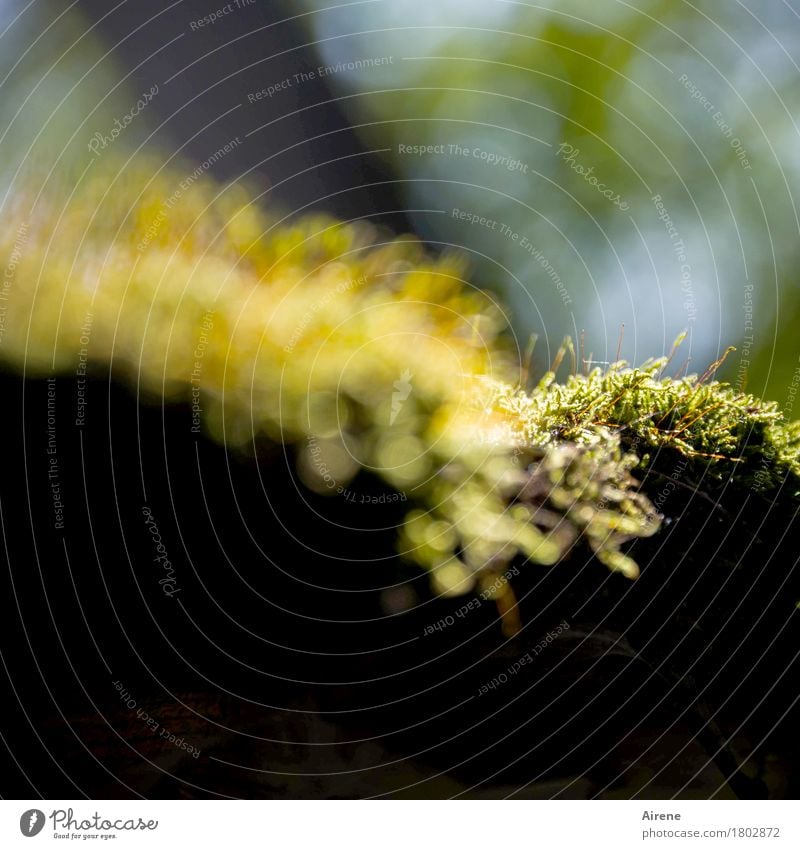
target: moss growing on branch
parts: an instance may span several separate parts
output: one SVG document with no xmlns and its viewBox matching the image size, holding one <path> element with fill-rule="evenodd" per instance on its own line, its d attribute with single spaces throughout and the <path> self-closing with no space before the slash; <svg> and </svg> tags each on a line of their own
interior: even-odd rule
<svg viewBox="0 0 800 849">
<path fill-rule="evenodd" d="M 777 407 L 712 379 L 717 363 L 702 376 L 668 377 L 669 357 L 632 369 L 623 363 L 558 380 L 552 370 L 529 392 L 520 388 L 520 363 L 504 333 L 505 315 L 493 298 L 466 283 L 462 258 L 452 254 L 433 257 L 412 237 L 397 238 L 361 222 L 346 224 L 319 214 L 292 221 L 264 212 L 240 186 L 215 186 L 207 175 L 191 185 L 143 160 L 109 169 L 110 158 L 76 186 L 38 186 L 33 175 L 16 186 L 4 214 L 0 252 L 14 266 L 3 327 L 2 357 L 28 373 L 75 372 L 88 363 L 107 368 L 155 396 L 190 403 L 204 432 L 229 446 L 246 447 L 262 437 L 294 446 L 301 480 L 312 490 L 337 496 L 360 471 L 376 475 L 414 503 L 398 536 L 398 553 L 430 570 L 437 590 L 446 594 L 466 592 L 505 569 L 515 558 L 551 567 L 582 542 L 607 567 L 634 578 L 639 568 L 624 549 L 628 541 L 657 534 L 662 519 L 648 493 L 648 476 L 661 452 L 675 452 L 690 463 L 689 479 L 732 480 L 734 486 L 796 498 L 800 471 L 800 424 L 784 422 Z"/>
</svg>

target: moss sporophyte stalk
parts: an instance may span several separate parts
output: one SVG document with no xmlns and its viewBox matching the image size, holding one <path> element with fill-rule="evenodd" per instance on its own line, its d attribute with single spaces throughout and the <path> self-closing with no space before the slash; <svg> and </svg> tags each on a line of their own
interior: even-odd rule
<svg viewBox="0 0 800 849">
<path fill-rule="evenodd" d="M 800 471 L 800 424 L 785 421 L 777 406 L 714 379 L 717 363 L 700 376 L 668 376 L 672 357 L 564 375 L 557 363 L 531 390 L 520 388 L 520 360 L 504 331 L 508 318 L 492 296 L 464 283 L 465 261 L 455 252 L 432 256 L 415 237 L 392 235 L 361 221 L 346 224 L 323 214 L 287 219 L 263 210 L 240 184 L 219 186 L 208 176 L 192 182 L 143 160 L 114 163 L 111 152 L 75 185 L 39 186 L 33 176 L 17 184 L 3 214 L 2 253 L 14 261 L 14 283 L 6 301 L 0 354 L 28 374 L 85 373 L 86 363 L 104 367 L 155 396 L 192 404 L 194 428 L 230 447 L 247 446 L 258 436 L 294 446 L 300 479 L 313 491 L 340 497 L 358 472 L 371 473 L 408 501 L 409 511 L 398 537 L 398 554 L 430 570 L 436 590 L 448 595 L 488 589 L 514 629 L 511 582 L 496 580 L 514 564 L 555 565 L 582 545 L 610 569 L 635 579 L 639 566 L 624 549 L 627 542 L 657 534 L 669 504 L 664 481 L 730 480 L 736 488 L 795 499 Z M 19 244 L 20 221 L 25 223 L 25 243 Z"/>
</svg>

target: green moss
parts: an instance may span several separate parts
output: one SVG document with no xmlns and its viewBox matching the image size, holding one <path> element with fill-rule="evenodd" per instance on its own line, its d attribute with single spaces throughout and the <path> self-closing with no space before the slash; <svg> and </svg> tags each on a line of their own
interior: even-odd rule
<svg viewBox="0 0 800 849">
<path fill-rule="evenodd" d="M 626 541 L 656 534 L 662 523 L 651 496 L 663 486 L 663 467 L 674 471 L 670 479 L 692 491 L 699 484 L 705 495 L 725 483 L 731 491 L 797 498 L 800 469 L 800 425 L 784 421 L 776 404 L 767 402 L 710 378 L 720 363 L 714 363 L 703 376 L 665 376 L 671 358 L 661 358 L 632 369 L 622 362 L 584 374 L 570 374 L 562 383 L 549 371 L 531 392 L 508 384 L 484 379 L 475 394 L 476 432 L 493 435 L 488 449 L 451 469 L 430 500 L 438 506 L 430 513 L 416 514 L 403 542 L 416 560 L 432 570 L 439 589 L 447 593 L 466 592 L 484 570 L 502 570 L 515 556 L 547 566 L 565 558 L 579 541 L 584 541 L 603 564 L 632 578 L 638 574 L 637 564 L 621 550 Z M 448 533 L 435 531 L 445 521 Z"/>
<path fill-rule="evenodd" d="M 669 377 L 670 357 L 629 369 L 624 363 L 556 380 L 557 367 L 526 392 L 514 381 L 521 370 L 502 331 L 507 318 L 491 297 L 463 281 L 464 262 L 452 253 L 433 258 L 417 240 L 317 216 L 290 222 L 263 212 L 242 188 L 199 181 L 183 190 L 180 177 L 143 160 L 123 166 L 109 158 L 84 184 L 41 192 L 33 174 L 20 181 L 0 236 L 0 249 L 16 258 L 12 294 L 5 317 L 2 356 L 27 372 L 59 370 L 73 374 L 80 363 L 95 362 L 154 394 L 200 404 L 205 434 L 232 447 L 254 445 L 259 436 L 294 445 L 301 480 L 316 492 L 337 496 L 361 470 L 377 476 L 415 504 L 399 536 L 398 553 L 432 571 L 436 588 L 445 593 L 465 592 L 519 558 L 550 567 L 583 543 L 603 564 L 632 578 L 639 570 L 623 549 L 627 541 L 656 534 L 661 521 L 650 489 L 658 484 L 661 457 L 676 455 L 687 461 L 684 483 L 732 481 L 733 487 L 758 492 L 794 498 L 800 472 L 800 424 L 785 422 L 776 406 L 711 379 L 718 363 L 701 376 Z"/>
<path fill-rule="evenodd" d="M 560 385 L 550 371 L 531 394 L 504 386 L 494 386 L 493 404 L 510 414 L 512 425 L 526 444 L 545 445 L 565 440 L 583 443 L 605 438 L 606 434 L 617 434 L 645 460 L 658 449 L 670 449 L 703 464 L 705 469 L 718 476 L 734 475 L 738 483 L 764 491 L 781 485 L 788 475 L 800 475 L 800 422 L 786 422 L 776 404 L 739 391 L 728 384 L 708 379 L 720 362 L 713 364 L 704 375 L 677 378 L 664 375 L 670 358 L 660 358 L 633 369 L 620 362 L 605 371 L 597 369 L 586 375 L 571 375 Z"/>
</svg>

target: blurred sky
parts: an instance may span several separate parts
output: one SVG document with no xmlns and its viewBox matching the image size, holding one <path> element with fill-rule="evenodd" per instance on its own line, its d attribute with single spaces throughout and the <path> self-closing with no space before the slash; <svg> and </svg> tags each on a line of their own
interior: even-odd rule
<svg viewBox="0 0 800 849">
<path fill-rule="evenodd" d="M 691 333 L 679 359 L 691 354 L 694 368 L 701 370 L 731 343 L 739 348 L 724 367 L 727 378 L 783 401 L 798 362 L 798 213 L 800 64 L 800 18 L 796 2 L 729 2 L 553 0 L 543 3 L 479 0 L 330 2 L 303 0 L 306 25 L 341 104 L 369 143 L 384 149 L 411 209 L 415 227 L 433 241 L 458 244 L 474 252 L 480 281 L 497 286 L 511 303 L 520 335 L 533 331 L 553 342 L 586 329 L 586 347 L 598 361 L 615 359 L 621 324 L 625 324 L 624 356 L 636 361 L 666 352 L 683 328 Z M 408 154 L 406 145 L 443 145 L 425 155 Z"/>
</svg>

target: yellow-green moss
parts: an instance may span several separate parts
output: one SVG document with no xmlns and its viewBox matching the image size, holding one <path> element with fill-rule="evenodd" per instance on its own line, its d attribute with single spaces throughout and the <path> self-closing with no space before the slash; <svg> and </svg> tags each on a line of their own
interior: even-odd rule
<svg viewBox="0 0 800 849">
<path fill-rule="evenodd" d="M 260 435 L 295 446 L 301 480 L 316 492 L 338 494 L 362 469 L 377 475 L 415 504 L 398 536 L 400 554 L 430 569 L 440 592 L 467 592 L 481 574 L 502 569 L 516 556 L 545 566 L 557 563 L 581 540 L 609 567 L 635 577 L 638 567 L 621 549 L 626 541 L 656 533 L 661 519 L 631 473 L 645 470 L 656 451 L 674 450 L 720 475 L 739 474 L 743 484 L 767 491 L 799 472 L 800 426 L 783 422 L 777 407 L 703 377 L 666 377 L 667 359 L 632 369 L 622 364 L 558 380 L 549 372 L 530 393 L 518 388 L 519 363 L 503 333 L 505 317 L 492 298 L 467 284 L 460 256 L 430 256 L 414 237 L 396 237 L 363 223 L 345 224 L 320 214 L 289 222 L 263 212 L 240 186 L 217 186 L 207 175 L 190 182 L 145 160 L 124 164 L 108 159 L 77 186 L 38 185 L 33 175 L 16 186 L 0 230 L 0 255 L 14 262 L 3 316 L 2 357 L 28 373 L 74 372 L 84 361 L 105 367 L 156 396 L 199 403 L 205 433 L 229 446 L 248 446 Z"/>
</svg>

